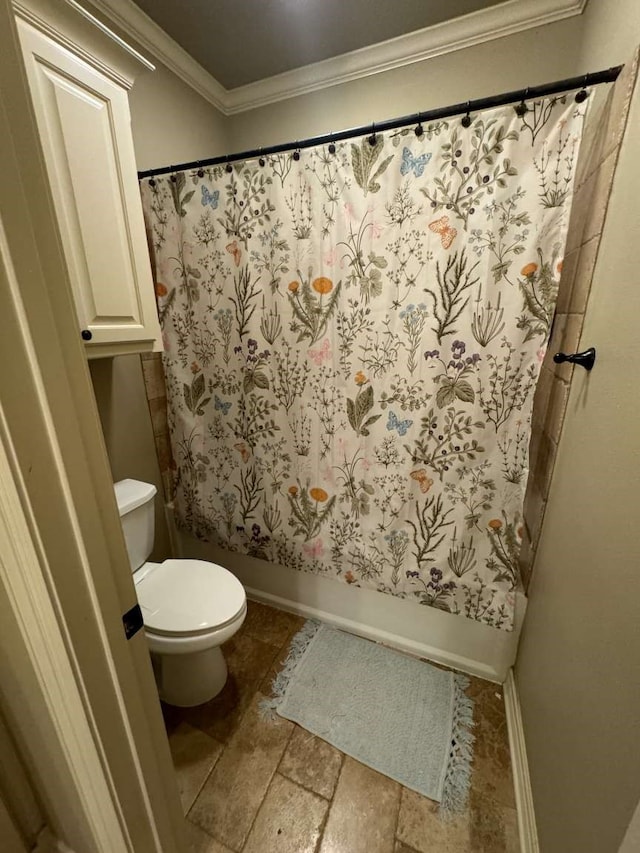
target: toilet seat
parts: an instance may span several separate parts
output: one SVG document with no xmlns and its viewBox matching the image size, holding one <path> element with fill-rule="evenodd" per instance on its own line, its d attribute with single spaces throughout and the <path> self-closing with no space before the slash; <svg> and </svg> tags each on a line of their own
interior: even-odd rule
<svg viewBox="0 0 640 853">
<path fill-rule="evenodd" d="M 160 564 L 146 563 L 139 571 L 140 578 L 136 580 L 137 595 L 147 632 L 159 637 L 188 638 L 203 637 L 231 625 L 246 611 L 246 596 L 243 586 L 232 573 L 217 564 L 200 560 L 180 559 L 167 560 Z"/>
</svg>

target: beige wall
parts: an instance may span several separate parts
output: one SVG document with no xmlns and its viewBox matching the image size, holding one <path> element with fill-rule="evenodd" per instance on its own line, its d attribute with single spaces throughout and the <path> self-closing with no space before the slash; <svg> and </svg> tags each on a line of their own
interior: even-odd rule
<svg viewBox="0 0 640 853">
<path fill-rule="evenodd" d="M 142 170 L 199 159 L 203 159 L 227 152 L 227 119 L 203 98 L 155 59 L 156 71 L 142 73 L 136 80 L 130 95 L 130 104 L 134 144 L 138 169 Z"/>
<path fill-rule="evenodd" d="M 556 365 L 553 361 L 553 354 L 561 351 L 566 353 L 577 352 L 594 271 L 597 260 L 608 200 L 628 115 L 629 100 L 628 95 L 637 74 L 637 54 L 627 63 L 613 86 L 602 86 L 595 92 L 585 125 L 580 151 L 574 187 L 574 194 L 552 334 L 537 386 L 533 407 L 530 449 L 530 470 L 524 505 L 524 532 L 520 560 L 520 568 L 524 589 L 528 590 L 557 454 L 558 442 L 562 432 L 573 372 L 582 370 L 567 363 Z"/>
<path fill-rule="evenodd" d="M 530 591 L 529 604 L 516 669 L 542 853 L 615 853 L 620 846 L 640 795 L 640 678 L 640 622 L 637 609 L 640 592 L 637 482 L 640 478 L 640 455 L 637 426 L 640 415 L 635 366 L 640 358 L 640 339 L 637 332 L 640 303 L 636 257 L 630 248 L 640 230 L 640 160 L 640 93 L 636 85 L 607 213 L 579 346 L 596 345 L 599 357 L 591 375 L 575 370 Z M 584 22 L 581 58 L 582 69 L 618 63 L 640 40 L 640 10 L 635 0 L 615 3 L 591 0 Z"/>
<path fill-rule="evenodd" d="M 229 150 L 238 151 L 347 128 L 513 89 L 563 78 L 575 73 L 580 41 L 581 17 L 570 19 L 489 42 L 422 62 L 229 117 Z"/>
<path fill-rule="evenodd" d="M 583 16 L 583 24 L 576 70 L 578 74 L 626 62 L 637 46 L 640 39 L 640 4 L 635 0 L 589 0 Z"/>
<path fill-rule="evenodd" d="M 114 482 L 128 477 L 155 484 L 158 491 L 155 503 L 156 534 L 152 559 L 158 561 L 171 557 L 168 530 L 164 514 L 164 503 L 162 482 L 155 447 L 151 420 L 145 392 L 141 363 L 139 355 L 126 355 L 113 358 L 96 359 L 89 362 L 89 366 L 113 478 Z"/>
</svg>

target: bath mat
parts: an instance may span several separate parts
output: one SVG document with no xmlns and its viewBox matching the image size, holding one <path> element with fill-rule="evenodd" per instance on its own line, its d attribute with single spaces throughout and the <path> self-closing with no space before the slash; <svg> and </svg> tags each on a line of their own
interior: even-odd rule
<svg viewBox="0 0 640 853">
<path fill-rule="evenodd" d="M 308 622 L 294 638 L 284 667 L 273 683 L 274 699 L 265 700 L 264 708 L 296 723 L 357 760 L 440 804 L 442 813 L 456 813 L 464 809 L 468 793 L 472 752 L 473 702 L 463 693 L 469 681 L 466 677 L 445 671 L 372 642 L 315 622 Z"/>
</svg>

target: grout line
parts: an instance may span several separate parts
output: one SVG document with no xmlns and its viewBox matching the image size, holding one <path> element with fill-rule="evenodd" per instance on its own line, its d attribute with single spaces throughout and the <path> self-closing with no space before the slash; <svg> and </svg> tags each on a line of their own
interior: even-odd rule
<svg viewBox="0 0 640 853">
<path fill-rule="evenodd" d="M 295 732 L 298 728 L 304 731 L 307 731 L 294 722 L 294 729 L 290 737 L 284 752 L 279 762 L 276 772 L 302 789 L 322 799 L 330 805 L 337 786 L 337 779 L 332 793 L 330 797 L 325 796 L 314 790 L 298 780 L 292 777 L 281 768 L 286 752 Z M 317 735 L 311 735 L 324 743 L 329 743 Z M 338 777 L 342 768 L 342 759 L 338 773 Z M 331 747 L 344 756 L 345 754 L 333 747 Z"/>
<path fill-rule="evenodd" d="M 398 836 L 399 819 L 401 808 L 402 803 L 403 793 L 405 789 L 403 785 L 399 785 L 399 789 L 398 803 L 394 825 L 393 835 L 394 843 L 394 848 L 399 841 Z"/>
<path fill-rule="evenodd" d="M 278 768 L 282 756 L 281 756 L 272 775 L 269 780 L 265 793 L 252 820 L 248 831 L 241 845 L 240 852 L 244 849 L 246 845 L 259 815 L 263 807 L 274 780 L 278 773 L 277 766 Z M 292 735 L 292 731 L 289 735 L 282 754 L 286 751 L 287 746 Z"/>
<path fill-rule="evenodd" d="M 191 803 L 185 813 L 185 818 L 192 809 L 212 774 L 226 748 L 226 744 L 222 744 L 216 738 L 210 738 L 222 747 L 198 789 Z M 208 733 L 204 732 L 202 733 L 206 734 Z M 208 735 L 206 736 L 210 737 L 212 736 Z"/>
<path fill-rule="evenodd" d="M 338 772 L 333 792 L 328 804 L 324 819 L 321 825 L 319 833 L 318 840 L 314 849 L 314 853 L 320 853 L 325 831 L 334 802 L 340 779 L 343 771 L 346 758 L 346 753 L 342 753 L 342 758 L 340 768 Z"/>
</svg>

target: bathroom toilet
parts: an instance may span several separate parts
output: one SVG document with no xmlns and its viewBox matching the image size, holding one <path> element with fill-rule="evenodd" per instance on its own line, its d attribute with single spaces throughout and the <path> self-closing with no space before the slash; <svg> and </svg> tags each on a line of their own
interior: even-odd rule
<svg viewBox="0 0 640 853">
<path fill-rule="evenodd" d="M 231 572 L 214 563 L 188 559 L 170 559 L 160 563 L 146 562 L 153 548 L 155 486 L 131 479 L 115 483 L 114 488 L 139 604 L 143 614 L 144 624 L 160 698 L 169 704 L 185 707 L 201 704 L 210 700 L 223 689 L 227 676 L 227 667 L 220 646 L 237 632 L 245 619 L 247 607 L 244 588 Z"/>
</svg>

